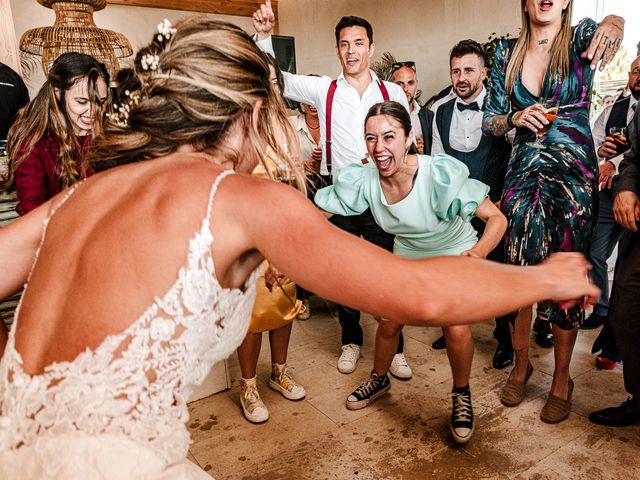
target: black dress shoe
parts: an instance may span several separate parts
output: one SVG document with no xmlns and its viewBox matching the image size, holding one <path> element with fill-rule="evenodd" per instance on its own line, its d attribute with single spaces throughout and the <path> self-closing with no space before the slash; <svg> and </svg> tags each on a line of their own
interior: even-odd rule
<svg viewBox="0 0 640 480">
<path fill-rule="evenodd" d="M 607 317 L 607 316 L 591 313 L 580 326 L 579 329 L 585 330 L 589 330 L 598 328 L 603 325 Z"/>
<path fill-rule="evenodd" d="M 492 365 L 494 369 L 502 369 L 508 366 L 512 363 L 514 359 L 513 354 L 513 350 L 511 347 L 499 344 L 498 344 L 492 361 Z"/>
<path fill-rule="evenodd" d="M 446 348 L 446 343 L 445 338 L 446 337 L 442 336 L 435 340 L 432 344 L 432 348 L 436 350 L 441 350 Z"/>
<path fill-rule="evenodd" d="M 541 323 L 535 337 L 536 344 L 544 348 L 549 348 L 553 347 L 553 336 L 551 324 L 549 321 Z"/>
<path fill-rule="evenodd" d="M 591 413 L 588 418 L 591 422 L 601 425 L 613 427 L 620 427 L 629 426 L 640 422 L 640 398 L 633 397 L 629 397 L 626 402 L 617 407 L 611 407 Z"/>
</svg>

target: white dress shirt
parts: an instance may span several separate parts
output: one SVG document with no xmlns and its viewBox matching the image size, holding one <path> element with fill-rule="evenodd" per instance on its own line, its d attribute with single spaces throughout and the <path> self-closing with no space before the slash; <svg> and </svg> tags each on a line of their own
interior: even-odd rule
<svg viewBox="0 0 640 480">
<path fill-rule="evenodd" d="M 372 81 L 360 97 L 357 90 L 346 81 L 343 72 L 338 78 L 332 109 L 331 142 L 332 173 L 342 166 L 350 163 L 359 162 L 367 156 L 367 152 L 364 136 L 364 120 L 369 109 L 375 104 L 384 101 L 378 83 L 378 78 L 374 72 L 370 71 Z M 292 100 L 312 105 L 317 109 L 320 122 L 321 145 L 323 149 L 323 157 L 320 171 L 321 175 L 328 175 L 325 146 L 326 136 L 326 98 L 332 80 L 329 76 L 315 77 L 282 72 L 285 84 L 284 96 Z M 399 86 L 387 81 L 383 82 L 389 94 L 389 99 L 401 103 L 409 112 L 409 105 L 405 94 Z M 271 37 L 256 43 L 263 51 L 274 54 Z"/>
<path fill-rule="evenodd" d="M 604 142 L 607 135 L 606 128 L 613 106 L 609 106 L 599 115 L 594 124 L 592 130 L 592 135 L 596 152 L 596 154 Z M 634 105 L 637 105 L 638 101 L 632 95 L 627 112 L 627 124 L 629 124 L 633 118 L 635 112 Z M 616 169 L 616 173 L 618 173 L 618 167 L 625 154 L 621 154 L 608 160 L 612 162 Z M 617 97 L 616 102 L 624 100 L 630 95 L 630 91 L 626 89 Z M 598 157 L 600 161 L 602 159 Z"/>
<path fill-rule="evenodd" d="M 410 116 L 412 127 L 414 134 L 414 138 L 422 137 L 422 129 L 420 120 L 419 116 L 419 112 L 422 107 L 418 104 L 416 100 L 413 100 L 412 104 L 413 108 L 413 112 L 410 112 Z"/>
<path fill-rule="evenodd" d="M 457 106 L 458 103 L 466 106 L 466 102 L 456 96 L 456 101 L 454 105 L 449 134 L 449 144 L 454 150 L 465 153 L 474 151 L 478 146 L 482 138 L 482 128 L 483 112 L 482 110 L 487 92 L 483 85 L 482 90 L 475 100 L 479 107 L 479 111 L 469 110 L 460 111 Z M 439 153 L 445 153 L 440 133 L 436 123 L 436 118 L 434 115 L 433 126 L 433 136 L 432 155 Z"/>
</svg>

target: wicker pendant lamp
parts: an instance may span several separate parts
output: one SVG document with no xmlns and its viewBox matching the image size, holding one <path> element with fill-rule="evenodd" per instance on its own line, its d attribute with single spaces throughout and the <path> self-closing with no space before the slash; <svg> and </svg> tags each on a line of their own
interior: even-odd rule
<svg viewBox="0 0 640 480">
<path fill-rule="evenodd" d="M 43 6 L 54 10 L 57 17 L 53 27 L 40 27 L 26 31 L 21 38 L 20 47 L 22 51 L 30 54 L 42 56 L 42 65 L 46 76 L 52 63 L 60 54 L 68 52 L 76 52 L 88 54 L 105 64 L 112 78 L 120 68 L 118 59 L 130 56 L 133 52 L 131 45 L 124 35 L 108 30 L 97 28 L 93 18 L 93 12 L 104 9 L 106 5 L 106 0 L 36 0 Z"/>
</svg>

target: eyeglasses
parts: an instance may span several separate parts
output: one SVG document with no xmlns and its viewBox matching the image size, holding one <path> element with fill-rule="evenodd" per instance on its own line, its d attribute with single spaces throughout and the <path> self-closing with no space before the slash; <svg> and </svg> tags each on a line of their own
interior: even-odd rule
<svg viewBox="0 0 640 480">
<path fill-rule="evenodd" d="M 396 62 L 392 64 L 392 71 L 395 71 L 394 72 L 398 69 L 402 67 L 406 67 L 410 68 L 415 71 L 416 71 L 415 62 L 411 61 L 405 61 L 401 62 Z"/>
</svg>

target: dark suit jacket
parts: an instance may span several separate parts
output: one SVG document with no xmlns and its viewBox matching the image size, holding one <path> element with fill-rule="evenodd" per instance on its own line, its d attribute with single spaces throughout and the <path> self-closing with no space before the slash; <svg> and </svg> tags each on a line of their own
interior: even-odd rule
<svg viewBox="0 0 640 480">
<path fill-rule="evenodd" d="M 640 108 L 637 108 L 634 117 L 629 125 L 627 134 L 631 147 L 625 154 L 624 158 L 620 164 L 619 169 L 619 173 L 616 178 L 614 186 L 614 195 L 623 190 L 628 190 L 633 191 L 636 195 L 640 196 Z"/>
<path fill-rule="evenodd" d="M 424 153 L 430 156 L 432 147 L 432 129 L 434 114 L 431 110 L 424 106 L 419 110 L 418 115 L 420 121 L 424 143 Z"/>
</svg>

